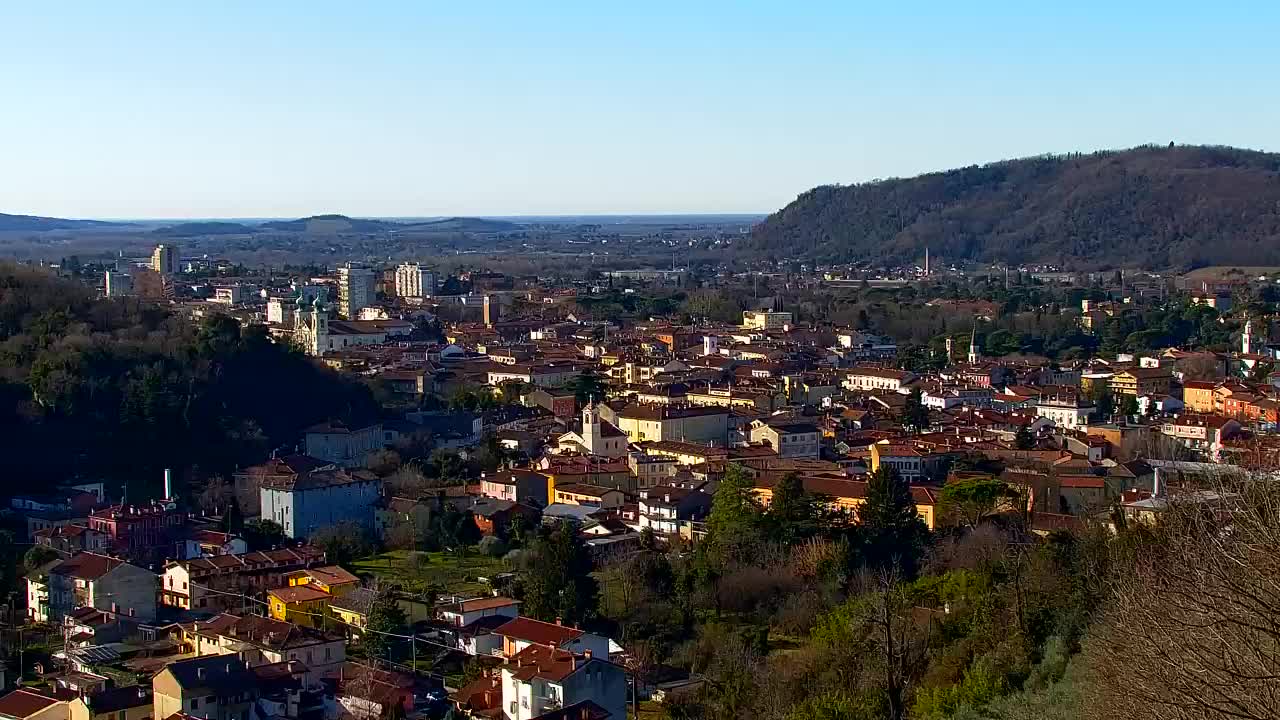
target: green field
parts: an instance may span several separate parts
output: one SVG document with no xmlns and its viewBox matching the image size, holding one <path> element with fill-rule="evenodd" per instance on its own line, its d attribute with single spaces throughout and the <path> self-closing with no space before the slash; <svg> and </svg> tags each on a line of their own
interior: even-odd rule
<svg viewBox="0 0 1280 720">
<path fill-rule="evenodd" d="M 477 577 L 490 577 L 507 570 L 502 560 L 471 552 L 464 557 L 450 552 L 430 552 L 414 553 L 398 550 L 379 554 L 354 562 L 351 569 L 358 574 L 376 576 L 382 583 L 395 583 L 409 593 L 422 593 L 434 588 L 442 593 L 461 595 L 477 595 L 488 594 L 489 588 L 486 584 L 476 581 Z"/>
</svg>

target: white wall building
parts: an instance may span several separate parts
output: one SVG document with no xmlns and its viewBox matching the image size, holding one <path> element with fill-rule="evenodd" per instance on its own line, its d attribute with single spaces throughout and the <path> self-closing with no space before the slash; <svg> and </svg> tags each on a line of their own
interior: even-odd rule
<svg viewBox="0 0 1280 720">
<path fill-rule="evenodd" d="M 433 271 L 420 267 L 419 263 L 413 262 L 411 263 L 404 263 L 397 267 L 395 277 L 395 294 L 400 297 L 418 297 L 429 296 L 435 294 L 436 279 Z"/>
<path fill-rule="evenodd" d="M 349 263 L 338 269 L 339 287 L 339 313 L 346 318 L 356 318 L 361 309 L 374 304 L 375 298 L 375 275 L 372 270 Z"/>
</svg>

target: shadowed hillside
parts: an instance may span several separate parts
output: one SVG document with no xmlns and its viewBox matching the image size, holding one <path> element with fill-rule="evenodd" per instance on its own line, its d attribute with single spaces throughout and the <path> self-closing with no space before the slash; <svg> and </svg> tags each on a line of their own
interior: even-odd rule
<svg viewBox="0 0 1280 720">
<path fill-rule="evenodd" d="M 1187 268 L 1219 263 L 1280 264 L 1280 155 L 1228 148 L 1187 146 L 1166 148 L 1142 147 L 1124 151 L 1013 160 L 902 179 L 893 179 L 848 186 L 823 186 L 810 190 L 757 226 L 747 246 L 754 251 L 779 256 L 838 262 L 861 260 L 911 261 L 922 258 L 927 246 L 935 258 L 1016 262 L 1054 262 L 1091 267 L 1116 265 Z"/>
</svg>

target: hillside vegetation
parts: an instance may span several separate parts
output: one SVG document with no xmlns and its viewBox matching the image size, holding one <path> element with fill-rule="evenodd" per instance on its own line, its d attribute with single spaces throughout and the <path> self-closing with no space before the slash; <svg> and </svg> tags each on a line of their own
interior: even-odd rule
<svg viewBox="0 0 1280 720">
<path fill-rule="evenodd" d="M 933 173 L 909 179 L 890 179 L 849 186 L 823 186 L 810 190 L 758 225 L 748 243 L 749 249 L 771 256 L 833 262 L 865 260 L 919 262 L 928 247 L 935 259 L 1022 263 L 1049 262 L 1078 267 L 1136 266 L 1183 269 L 1223 263 L 1280 264 L 1280 155 L 1222 147 L 1177 147 L 1142 147 L 1124 151 L 1020 159 Z"/>
<path fill-rule="evenodd" d="M 57 230 L 73 230 L 107 228 L 130 225 L 126 223 L 119 223 L 102 221 L 70 219 L 0 213 L 0 231 L 39 232 Z"/>
</svg>

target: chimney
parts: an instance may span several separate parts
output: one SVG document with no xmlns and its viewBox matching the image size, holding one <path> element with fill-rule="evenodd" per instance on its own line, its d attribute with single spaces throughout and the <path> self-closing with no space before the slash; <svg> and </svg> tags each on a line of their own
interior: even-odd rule
<svg viewBox="0 0 1280 720">
<path fill-rule="evenodd" d="M 556 626 L 557 625 L 563 625 L 563 622 L 562 617 L 558 616 L 555 619 Z"/>
<path fill-rule="evenodd" d="M 591 660 L 593 657 L 593 651 L 590 649 L 584 649 L 584 656 L 586 660 Z"/>
</svg>

